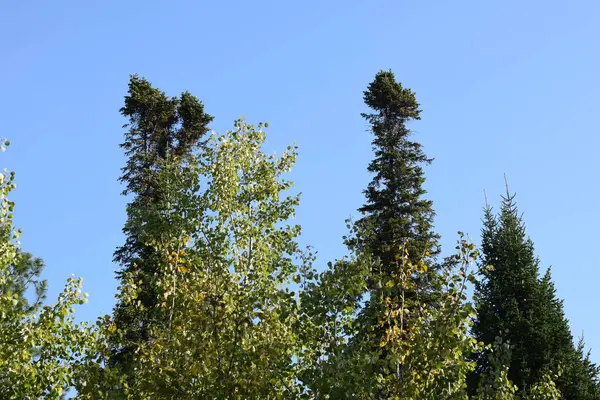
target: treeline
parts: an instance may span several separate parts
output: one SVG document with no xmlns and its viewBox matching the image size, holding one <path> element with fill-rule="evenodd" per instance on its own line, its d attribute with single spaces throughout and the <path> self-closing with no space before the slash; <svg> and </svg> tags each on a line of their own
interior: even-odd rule
<svg viewBox="0 0 600 400">
<path fill-rule="evenodd" d="M 55 304 L 44 301 L 46 284 L 40 277 L 44 262 L 21 250 L 12 220 L 14 204 L 8 195 L 14 187 L 14 173 L 0 174 L 0 397 L 4 399 L 59 399 L 69 395 L 84 399 L 480 399 L 600 399 L 599 370 L 584 350 L 584 342 L 575 343 L 548 270 L 542 270 L 509 188 L 496 213 L 489 204 L 484 208 L 480 250 L 459 233 L 455 252 L 443 255 L 435 229 L 433 201 L 425 199 L 423 167 L 432 161 L 408 128 L 421 112 L 415 93 L 399 84 L 391 71 L 380 71 L 363 94 L 368 113 L 363 114 L 373 136 L 373 158 L 368 167 L 373 179 L 364 191 L 366 201 L 356 222 L 348 221 L 347 257 L 329 262 L 319 274 L 311 248 L 299 247 L 300 226 L 290 223 L 300 199 L 289 192 L 292 183 L 285 178 L 297 158 L 296 146 L 290 146 L 277 157 L 262 152 L 267 124 L 251 125 L 240 119 L 224 134 L 210 132 L 212 119 L 201 101 L 188 92 L 171 98 L 141 77 L 132 76 L 121 114 L 129 120 L 122 147 L 127 157 L 120 179 L 130 200 L 124 229 L 125 241 L 114 255 L 120 282 L 114 312 L 91 323 L 74 323 L 74 306 L 85 303 L 80 280 L 70 279 Z"/>
</svg>

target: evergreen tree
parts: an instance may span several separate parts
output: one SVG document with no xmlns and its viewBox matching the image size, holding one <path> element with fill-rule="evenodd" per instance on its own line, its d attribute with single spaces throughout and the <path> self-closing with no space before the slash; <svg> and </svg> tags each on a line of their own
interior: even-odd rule
<svg viewBox="0 0 600 400">
<path fill-rule="evenodd" d="M 179 98 L 169 97 L 163 92 L 155 88 L 146 80 L 137 76 L 132 76 L 129 83 L 129 90 L 120 113 L 129 119 L 128 130 L 121 146 L 128 158 L 119 180 L 126 185 L 123 194 L 133 197 L 127 208 L 127 220 L 123 230 L 126 238 L 124 244 L 115 252 L 114 260 L 122 266 L 117 274 L 121 281 L 134 277 L 139 289 L 137 300 L 141 307 L 134 307 L 129 303 L 119 301 L 115 311 L 115 324 L 122 333 L 124 341 L 116 346 L 112 362 L 126 368 L 132 351 L 138 345 L 148 341 L 150 324 L 164 318 L 157 309 L 161 294 L 159 286 L 161 258 L 156 250 L 155 241 L 158 237 L 168 235 L 168 230 L 175 228 L 170 224 L 174 211 L 171 199 L 175 192 L 184 192 L 190 188 L 174 186 L 159 179 L 163 170 L 171 168 L 186 168 L 192 164 L 198 149 L 202 146 L 204 137 L 213 118 L 204 112 L 203 104 L 188 92 L 184 92 Z"/>
<path fill-rule="evenodd" d="M 414 309 L 418 308 L 420 302 L 428 302 L 438 283 L 432 258 L 439 252 L 438 235 L 432 231 L 434 214 L 431 201 L 423 198 L 427 191 L 422 187 L 425 181 L 423 166 L 433 161 L 424 154 L 421 144 L 411 140 L 411 132 L 407 126 L 410 121 L 420 119 L 420 110 L 414 93 L 397 82 L 392 71 L 379 71 L 364 93 L 364 102 L 373 112 L 361 114 L 370 125 L 374 138 L 372 142 L 374 157 L 367 169 L 374 177 L 365 191 L 366 202 L 359 210 L 364 216 L 356 222 L 354 239 L 350 240 L 352 250 L 370 258 L 370 270 L 366 279 L 369 299 L 361 313 L 359 325 L 363 327 L 358 336 L 358 341 L 367 342 L 371 346 L 378 346 L 382 335 L 387 328 L 381 321 L 385 308 L 383 291 L 398 275 L 404 273 L 401 261 L 408 253 L 408 263 L 414 265 L 425 262 L 428 273 L 419 275 L 415 285 L 411 290 L 396 287 L 396 291 L 404 291 L 403 299 L 406 305 Z"/>
<path fill-rule="evenodd" d="M 331 264 L 329 273 L 322 276 L 322 283 L 329 293 L 323 293 L 318 289 L 310 293 L 317 309 L 329 309 L 327 297 L 342 288 L 343 297 L 332 301 L 340 309 L 328 311 L 333 317 L 330 322 L 333 331 L 319 338 L 328 342 L 323 345 L 327 361 L 319 372 L 309 371 L 310 379 L 324 381 L 325 392 L 359 396 L 366 391 L 379 398 L 385 395 L 381 380 L 400 367 L 386 346 L 381 346 L 392 327 L 389 316 L 390 307 L 417 311 L 420 304 L 432 300 L 431 294 L 440 290 L 441 283 L 433 261 L 439 250 L 438 235 L 433 232 L 434 211 L 430 200 L 425 199 L 423 166 L 433 161 L 424 154 L 421 144 L 411 140 L 412 133 L 407 126 L 409 122 L 420 119 L 420 110 L 414 93 L 397 82 L 392 71 L 379 71 L 364 93 L 364 101 L 372 112 L 361 114 L 369 124 L 374 137 L 372 143 L 374 157 L 367 170 L 374 175 L 365 192 L 366 202 L 359 210 L 363 216 L 353 225 L 350 237 L 346 242 L 353 257 Z M 408 265 L 423 265 L 423 273 L 407 272 Z M 351 382 L 343 382 L 345 371 L 355 370 L 358 374 L 350 378 Z M 398 286 L 398 282 L 406 282 L 407 273 L 411 275 L 413 285 Z M 407 327 L 407 319 L 403 318 L 403 330 Z M 401 300 L 402 305 L 393 302 Z M 332 332 L 336 337 L 328 337 Z"/>
<path fill-rule="evenodd" d="M 497 337 L 511 346 L 511 355 L 507 377 L 522 390 L 529 391 L 540 381 L 545 373 L 563 371 L 556 383 L 562 394 L 569 399 L 593 399 L 597 397 L 596 368 L 574 347 L 573 340 L 563 309 L 562 300 L 557 299 L 549 269 L 541 280 L 539 274 L 539 260 L 535 257 L 533 242 L 526 235 L 525 227 L 514 201 L 514 196 L 507 193 L 503 200 L 499 216 L 494 215 L 490 207 L 486 205 L 482 235 L 482 266 L 483 280 L 477 283 L 475 297 L 478 314 L 473 327 L 474 336 L 485 343 L 493 343 Z M 474 391 L 482 371 L 487 367 L 485 355 L 479 355 L 478 368 L 471 383 L 471 387 Z"/>
<path fill-rule="evenodd" d="M 432 160 L 424 154 L 421 144 L 411 140 L 411 132 L 407 126 L 408 121 L 420 119 L 420 110 L 414 93 L 397 82 L 392 71 L 380 71 L 364 93 L 364 102 L 373 112 L 361 114 L 370 125 L 374 137 L 372 144 L 375 157 L 368 166 L 368 171 L 375 175 L 365 191 L 367 203 L 358 210 L 364 215 L 357 223 L 365 236 L 358 238 L 359 248 L 365 249 L 376 259 L 384 272 L 395 264 L 398 255 L 402 256 L 402 249 L 405 245 L 412 263 L 438 253 L 438 236 L 432 231 L 434 214 L 431 200 L 423 199 L 427 191 L 423 188 L 424 180 L 423 165 L 430 164 Z"/>
</svg>

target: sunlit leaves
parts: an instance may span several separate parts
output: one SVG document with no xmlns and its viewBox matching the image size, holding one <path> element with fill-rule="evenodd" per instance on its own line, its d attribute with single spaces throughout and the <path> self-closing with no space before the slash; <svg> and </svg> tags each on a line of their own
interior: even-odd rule
<svg viewBox="0 0 600 400">
<path fill-rule="evenodd" d="M 4 173 L 0 179 L 0 391 L 3 399 L 58 399 L 75 384 L 95 362 L 88 357 L 95 352 L 96 346 L 102 341 L 95 328 L 86 324 L 76 324 L 73 318 L 74 306 L 85 303 L 86 295 L 81 292 L 81 279 L 69 278 L 63 292 L 58 297 L 55 304 L 42 306 L 38 300 L 30 307 L 20 291 L 32 286 L 34 281 L 20 282 L 20 273 L 14 268 L 27 259 L 28 255 L 20 251 L 17 240 L 20 231 L 13 228 L 12 217 L 14 203 L 7 198 L 14 186 L 14 174 L 10 173 L 8 179 Z M 30 278 L 34 278 L 36 271 L 34 270 Z"/>
<path fill-rule="evenodd" d="M 293 281 L 302 282 L 310 259 L 298 247 L 296 241 L 300 228 L 288 223 L 298 202 L 298 196 L 286 193 L 292 184 L 282 177 L 292 167 L 296 157 L 295 148 L 291 147 L 278 157 L 265 154 L 261 149 L 265 136 L 262 124 L 255 127 L 239 119 L 229 133 L 212 135 L 204 146 L 196 167 L 184 169 L 166 167 L 157 179 L 172 182 L 199 182 L 182 191 L 180 186 L 166 197 L 179 200 L 171 202 L 171 214 L 179 214 L 185 209 L 185 220 L 170 218 L 170 224 L 155 235 L 154 247 L 162 259 L 162 266 L 155 282 L 163 295 L 158 307 L 163 322 L 152 327 L 150 344 L 136 350 L 134 378 L 128 390 L 139 396 L 163 396 L 217 398 L 290 398 L 301 392 L 293 359 L 297 354 L 300 343 L 295 328 L 299 312 L 299 300 L 288 288 Z M 124 301 L 135 307 L 142 307 L 136 301 L 140 293 L 133 277 L 125 279 L 121 294 Z"/>
</svg>

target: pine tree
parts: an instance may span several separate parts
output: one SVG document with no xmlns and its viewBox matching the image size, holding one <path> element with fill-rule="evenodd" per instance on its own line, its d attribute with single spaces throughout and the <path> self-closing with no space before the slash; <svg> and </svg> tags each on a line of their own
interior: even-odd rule
<svg viewBox="0 0 600 400">
<path fill-rule="evenodd" d="M 123 334 L 124 341 L 117 345 L 112 362 L 125 368 L 135 347 L 149 340 L 149 326 L 163 317 L 156 307 L 160 300 L 161 293 L 156 281 L 160 279 L 161 259 L 154 245 L 155 240 L 175 227 L 170 223 L 173 218 L 173 207 L 170 201 L 175 192 L 184 192 L 190 188 L 175 186 L 159 180 L 162 171 L 171 168 L 185 168 L 193 163 L 195 155 L 204 142 L 203 138 L 208 131 L 207 125 L 214 119 L 204 112 L 203 103 L 186 91 L 179 98 L 169 97 L 163 92 L 153 87 L 147 80 L 134 75 L 130 79 L 129 90 L 120 113 L 129 119 L 128 130 L 121 146 L 128 158 L 119 180 L 126 185 L 123 194 L 133 197 L 127 208 L 127 220 L 123 230 L 126 238 L 124 244 L 114 253 L 114 260 L 122 266 L 117 275 L 121 281 L 134 277 L 139 289 L 137 300 L 141 303 L 141 309 L 123 301 L 118 302 L 115 311 L 115 325 Z"/>
<path fill-rule="evenodd" d="M 483 253 L 481 270 L 484 275 L 483 280 L 477 283 L 475 296 L 477 311 L 473 332 L 477 339 L 486 343 L 492 343 L 498 338 L 511 345 L 511 357 L 508 370 L 508 378 L 521 390 L 529 391 L 546 373 L 563 371 L 556 383 L 562 394 L 569 399 L 593 399 L 597 392 L 596 367 L 574 347 L 573 340 L 563 309 L 562 300 L 557 299 L 549 269 L 543 278 L 539 278 L 539 260 L 535 257 L 533 242 L 526 235 L 525 225 L 518 213 L 514 198 L 508 191 L 503 200 L 499 216 L 495 216 L 490 206 L 485 207 L 482 234 L 482 249 Z M 478 357 L 478 368 L 471 382 L 471 389 L 475 390 L 480 374 L 487 367 L 484 354 Z"/>
</svg>

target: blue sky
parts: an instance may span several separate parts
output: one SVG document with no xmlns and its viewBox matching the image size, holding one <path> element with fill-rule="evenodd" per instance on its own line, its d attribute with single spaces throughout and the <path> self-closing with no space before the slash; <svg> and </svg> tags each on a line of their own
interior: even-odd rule
<svg viewBox="0 0 600 400">
<path fill-rule="evenodd" d="M 125 202 L 117 179 L 124 160 L 120 147 L 125 122 L 119 114 L 129 75 L 137 72 L 173 96 L 187 89 L 204 101 L 207 111 L 216 117 L 213 129 L 224 130 L 242 113 L 250 122 L 269 121 L 268 151 L 281 150 L 295 140 L 301 154 L 292 176 L 303 195 L 296 221 L 303 226 L 303 242 L 313 244 L 319 252 L 318 267 L 345 253 L 340 238 L 345 232 L 344 218 L 355 215 L 363 200 L 362 191 L 370 179 L 365 170 L 371 157 L 370 136 L 361 118 L 363 90 L 379 69 L 392 69 L 404 85 L 413 89 L 423 107 L 422 120 L 411 127 L 435 163 L 426 169 L 428 194 L 437 209 L 436 229 L 442 234 L 445 253 L 451 252 L 459 229 L 478 241 L 485 188 L 492 203 L 499 204 L 506 172 L 543 266 L 553 268 L 553 276 L 575 336 L 584 331 L 595 360 L 600 362 L 600 323 L 596 317 L 599 302 L 595 292 L 600 273 L 594 251 L 597 247 L 600 214 L 598 206 L 599 137 L 595 115 L 600 105 L 599 3 L 593 0 L 467 1 L 252 1 L 42 1 L 0 2 L 0 136 L 11 138 L 12 146 L 2 157 L 2 166 L 17 171 L 17 224 L 24 229 L 23 247 L 46 260 L 51 298 L 59 291 L 70 273 L 82 276 L 91 301 L 77 311 L 80 318 L 89 319 L 111 311 L 116 285 L 111 253 L 122 241 Z"/>
</svg>

